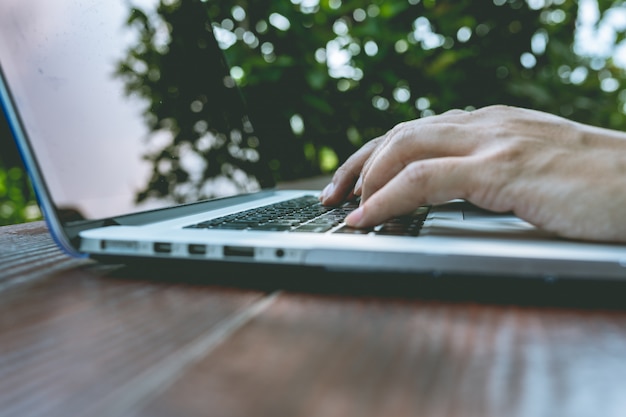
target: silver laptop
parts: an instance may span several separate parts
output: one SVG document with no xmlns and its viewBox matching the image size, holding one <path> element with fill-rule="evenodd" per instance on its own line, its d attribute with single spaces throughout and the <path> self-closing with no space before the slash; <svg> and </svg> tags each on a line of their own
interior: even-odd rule
<svg viewBox="0 0 626 417">
<path fill-rule="evenodd" d="M 461 201 L 421 209 L 367 231 L 347 228 L 341 221 L 354 205 L 330 208 L 319 205 L 317 192 L 274 189 L 271 163 L 266 157 L 268 140 L 254 133 L 254 114 L 247 114 L 236 85 L 237 73 L 225 65 L 220 49 L 237 34 L 209 25 L 200 28 L 203 56 L 189 58 L 184 49 L 170 42 L 168 25 L 159 18 L 155 0 L 90 2 L 35 0 L 3 0 L 0 4 L 0 100 L 27 167 L 50 231 L 60 247 L 73 256 L 88 256 L 103 260 L 177 259 L 198 262 L 233 262 L 322 267 L 330 270 L 408 272 L 417 274 L 537 277 L 553 279 L 562 277 L 620 279 L 626 276 L 626 246 L 594 244 L 557 239 L 513 216 L 487 213 Z M 146 53 L 138 28 L 152 28 L 151 54 L 157 64 L 159 53 L 179 53 L 181 68 L 202 71 L 204 82 L 189 90 L 176 83 L 186 73 L 176 68 L 148 65 L 136 56 Z"/>
</svg>

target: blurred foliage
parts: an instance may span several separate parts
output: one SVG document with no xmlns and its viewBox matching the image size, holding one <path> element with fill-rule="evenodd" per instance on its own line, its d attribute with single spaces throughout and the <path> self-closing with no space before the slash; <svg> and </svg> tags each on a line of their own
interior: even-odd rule
<svg viewBox="0 0 626 417">
<path fill-rule="evenodd" d="M 19 153 L 11 138 L 11 133 L 2 111 L 0 109 L 0 226 L 5 225 L 19 223 L 41 219 L 41 214 L 37 205 L 31 185 L 22 163 Z"/>
<path fill-rule="evenodd" d="M 592 23 L 586 28 L 596 34 L 617 8 L 624 9 L 625 1 L 523 0 L 472 1 L 468 0 L 284 0 L 161 0 L 156 11 L 133 9 L 129 14 L 129 27 L 138 31 L 139 41 L 121 61 L 128 91 L 149 100 L 145 117 L 149 126 L 163 128 L 172 117 L 160 111 L 165 108 L 178 108 L 176 139 L 168 151 L 146 156 L 156 164 L 176 154 L 176 147 L 194 146 L 197 135 L 180 133 L 199 122 L 193 103 L 199 99 L 192 89 L 204 90 L 208 69 L 190 57 L 201 56 L 207 46 L 206 33 L 212 28 L 232 68 L 231 75 L 245 97 L 257 135 L 262 139 L 264 155 L 276 181 L 330 172 L 361 145 L 402 121 L 438 114 L 452 108 L 470 109 L 497 103 L 534 108 L 595 125 L 626 131 L 624 71 L 611 57 L 616 45 L 624 42 L 624 26 L 613 25 L 608 53 L 582 51 L 576 41 L 582 19 Z M 171 86 L 163 81 L 163 71 L 176 69 L 178 81 L 190 87 L 173 102 Z M 186 180 L 184 169 L 177 167 L 176 173 L 168 181 Z M 578 13 L 584 2 L 598 7 L 585 10 L 598 18 Z M 225 153 L 221 156 L 240 165 Z M 203 181 L 211 180 L 208 171 Z"/>
<path fill-rule="evenodd" d="M 203 61 L 184 58 L 202 55 L 207 46 L 207 32 L 212 28 L 232 68 L 231 75 L 244 94 L 256 132 L 262 140 L 263 152 L 276 180 L 284 180 L 332 171 L 358 147 L 402 121 L 437 114 L 452 108 L 470 109 L 500 103 L 543 110 L 591 124 L 618 129 L 626 128 L 625 96 L 620 87 L 624 72 L 607 57 L 594 57 L 575 54 L 575 37 L 579 3 L 571 0 L 494 0 L 486 3 L 467 0 L 396 0 L 390 1 L 334 0 L 249 1 L 245 0 L 161 0 L 155 15 L 146 10 L 132 10 L 129 25 L 141 17 L 141 25 L 133 25 L 140 33 L 140 42 L 132 48 L 122 66 L 128 90 L 151 100 L 146 117 L 153 128 L 169 124 L 169 116 L 158 112 L 169 100 L 177 110 L 177 124 L 191 126 L 198 121 L 192 103 L 205 96 Z M 177 154 L 175 148 L 197 142 L 198 134 L 182 135 L 179 128 L 168 149 L 148 156 L 158 168 L 161 159 Z M 172 95 L 171 79 L 154 75 L 159 69 L 176 68 L 183 94 Z M 603 17 L 611 8 L 624 6 L 620 1 L 600 1 L 598 14 Z M 623 27 L 614 40 L 614 45 L 623 40 Z M 143 71 L 135 72 L 138 60 Z M 161 186 L 161 196 L 169 191 Z M 169 181 L 170 192 L 175 178 Z"/>
<path fill-rule="evenodd" d="M 14 167 L 7 169 L 0 164 L 0 226 L 41 219 L 41 215 L 35 201 L 32 189 L 24 171 L 21 167 Z"/>
<path fill-rule="evenodd" d="M 152 164 L 152 174 L 146 187 L 136 195 L 139 202 L 152 198 L 166 197 L 179 203 L 190 202 L 221 196 L 212 185 L 230 183 L 229 190 L 251 191 L 250 183 L 257 186 L 259 154 L 257 149 L 259 142 L 243 107 L 240 93 L 223 63 L 224 58 L 210 31 L 205 4 L 186 1 L 176 6 L 160 5 L 156 11 L 132 9 L 127 24 L 131 32 L 140 34 L 137 42 L 131 44 L 117 67 L 115 76 L 123 81 L 127 94 L 138 97 L 147 103 L 143 117 L 149 130 L 148 140 L 162 143 L 143 157 Z M 169 36 L 164 36 L 164 24 L 169 26 Z"/>
<path fill-rule="evenodd" d="M 241 69 L 238 79 L 250 106 L 255 125 L 264 141 L 271 140 L 280 145 L 273 157 L 280 178 L 308 175 L 336 168 L 336 164 L 327 164 L 323 157 L 333 151 L 340 162 L 366 141 L 383 133 L 398 122 L 443 112 L 452 108 L 475 108 L 497 103 L 521 106 L 550 112 L 595 125 L 626 130 L 625 95 L 620 85 L 624 73 L 609 58 L 577 56 L 574 52 L 574 38 L 579 2 L 565 0 L 551 1 L 496 0 L 491 2 L 464 0 L 404 0 L 364 2 L 359 0 L 225 1 L 212 1 L 207 9 L 223 36 L 229 62 Z M 623 7 L 623 2 L 600 1 L 599 12 L 602 16 L 612 7 Z M 624 38 L 623 27 L 614 43 Z M 292 129 L 295 119 L 298 129 Z"/>
</svg>

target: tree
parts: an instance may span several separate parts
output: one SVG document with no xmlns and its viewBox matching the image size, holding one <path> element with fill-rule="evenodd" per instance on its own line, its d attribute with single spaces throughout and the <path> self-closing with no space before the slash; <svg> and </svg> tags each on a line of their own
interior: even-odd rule
<svg viewBox="0 0 626 417">
<path fill-rule="evenodd" d="M 474 108 L 501 103 L 544 110 L 584 122 L 614 128 L 624 128 L 626 124 L 617 87 L 624 72 L 608 59 L 601 61 L 575 54 L 573 46 L 578 6 L 575 1 L 548 1 L 498 0 L 491 2 L 473 2 L 469 0 L 403 0 L 364 2 L 359 0 L 295 0 L 287 2 L 234 0 L 161 2 L 155 15 L 134 9 L 128 22 L 133 25 L 139 15 L 143 24 L 134 26 L 141 34 L 142 43 L 129 54 L 130 59 L 143 61 L 147 68 L 175 68 L 179 77 L 192 89 L 202 89 L 206 71 L 199 71 L 207 30 L 212 29 L 233 68 L 230 74 L 245 95 L 256 131 L 267 146 L 267 161 L 276 179 L 281 180 L 329 172 L 366 141 L 383 133 L 398 122 L 439 113 L 451 108 Z M 132 74 L 132 65 L 123 65 L 123 74 L 130 80 L 129 92 L 138 92 L 152 102 L 147 119 L 158 128 L 166 118 L 155 109 L 155 103 L 162 103 L 170 86 L 149 80 L 142 74 Z M 177 130 L 173 147 L 197 140 L 197 134 L 183 138 Z M 168 47 L 159 47 L 159 27 L 168 27 Z M 171 193 L 177 179 L 186 176 L 178 172 L 159 193 Z M 155 163 L 174 154 L 169 146 L 167 151 L 149 156 Z M 173 101 L 178 108 L 189 109 L 193 95 L 185 102 Z M 600 5 L 605 13 L 618 2 L 604 2 Z M 178 114 L 179 121 L 193 119 L 192 114 Z M 178 50 L 185 50 L 190 59 L 181 61 Z M 614 80 L 613 87 L 606 87 L 606 79 Z"/>
<path fill-rule="evenodd" d="M 584 19 L 590 32 L 597 31 L 625 2 L 598 0 L 598 19 L 588 19 L 579 9 L 583 4 L 573 0 L 497 0 L 482 2 L 467 0 L 304 0 L 277 1 L 263 0 L 161 0 L 155 9 L 130 9 L 127 27 L 138 35 L 138 41 L 119 60 L 118 75 L 125 83 L 128 93 L 146 101 L 145 120 L 155 138 L 167 131 L 172 141 L 145 156 L 154 166 L 153 175 L 137 200 L 173 194 L 179 202 L 204 197 L 204 185 L 225 177 L 241 189 L 258 185 L 251 179 L 267 167 L 276 181 L 330 172 L 361 145 L 402 121 L 437 114 L 452 108 L 472 109 L 495 103 L 521 106 L 556 113 L 581 122 L 617 129 L 626 129 L 624 71 L 612 58 L 611 48 L 624 41 L 624 27 L 614 26 L 615 38 L 604 55 L 581 50 L 576 38 Z M 232 68 L 229 74 L 218 74 L 239 87 L 247 103 L 256 133 L 247 132 L 248 121 L 218 120 L 211 116 L 234 105 L 236 100 L 219 109 L 210 99 L 212 67 L 204 60 L 212 31 Z M 190 173 L 182 162 L 182 155 L 191 152 L 207 163 L 200 176 Z"/>
<path fill-rule="evenodd" d="M 0 112 L 0 148 L 2 151 L 0 154 L 0 225 L 5 225 L 40 219 L 41 215 L 37 207 L 33 190 L 27 177 L 17 149 L 11 139 L 11 133 L 2 112 Z"/>
</svg>

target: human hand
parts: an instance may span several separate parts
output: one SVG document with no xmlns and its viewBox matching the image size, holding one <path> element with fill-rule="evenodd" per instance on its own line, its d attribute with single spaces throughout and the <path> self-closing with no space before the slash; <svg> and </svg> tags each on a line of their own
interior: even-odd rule
<svg viewBox="0 0 626 417">
<path fill-rule="evenodd" d="M 361 196 L 361 206 L 346 219 L 347 224 L 356 227 L 372 227 L 394 216 L 409 213 L 421 205 L 442 203 L 459 197 L 485 209 L 500 212 L 512 211 L 521 218 L 543 229 L 564 237 L 604 241 L 626 241 L 626 133 L 588 126 L 542 112 L 504 106 L 492 106 L 470 112 L 457 110 L 400 124 L 382 136 L 369 142 L 349 158 L 338 170 L 320 198 L 325 205 L 335 205 L 353 195 Z"/>
</svg>

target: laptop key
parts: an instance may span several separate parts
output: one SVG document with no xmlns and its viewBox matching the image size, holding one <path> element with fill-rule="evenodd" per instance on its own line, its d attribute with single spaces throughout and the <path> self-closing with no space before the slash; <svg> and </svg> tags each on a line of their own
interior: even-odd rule
<svg viewBox="0 0 626 417">
<path fill-rule="evenodd" d="M 222 224 L 216 225 L 211 227 L 211 229 L 216 229 L 237 230 L 243 230 L 248 228 L 249 227 L 247 224 L 239 223 L 240 224 L 234 223 L 224 223 Z"/>
<path fill-rule="evenodd" d="M 361 229 L 348 226 L 344 226 L 339 229 L 334 232 L 334 233 L 347 234 L 355 234 L 359 235 L 368 234 L 374 230 L 370 229 Z"/>
<path fill-rule="evenodd" d="M 292 230 L 292 232 L 298 232 L 319 233 L 323 233 L 333 228 L 334 226 L 330 224 L 307 224 L 298 227 Z"/>
<path fill-rule="evenodd" d="M 259 225 L 249 229 L 251 231 L 286 231 L 291 230 L 292 226 L 284 224 L 266 223 L 267 224 Z"/>
<path fill-rule="evenodd" d="M 340 207 L 327 207 L 322 205 L 316 197 L 309 196 L 228 215 L 205 221 L 186 228 L 207 229 L 280 231 L 287 231 L 317 233 L 325 233 L 342 223 L 347 215 L 358 206 L 350 203 Z M 362 231 L 346 229 L 340 233 L 362 234 Z"/>
</svg>

